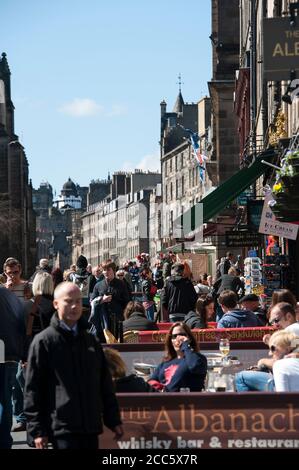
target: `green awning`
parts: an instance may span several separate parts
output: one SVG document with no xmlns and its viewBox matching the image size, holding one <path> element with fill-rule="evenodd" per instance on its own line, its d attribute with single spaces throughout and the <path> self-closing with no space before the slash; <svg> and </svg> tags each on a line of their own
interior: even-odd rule
<svg viewBox="0 0 299 470">
<path fill-rule="evenodd" d="M 195 223 L 195 212 L 197 215 L 197 220 L 200 220 L 198 215 L 200 212 L 199 207 L 202 203 L 203 217 L 203 223 L 206 223 L 222 211 L 226 207 L 265 172 L 267 168 L 267 165 L 263 164 L 262 160 L 271 162 L 275 156 L 277 156 L 275 149 L 269 149 L 259 154 L 253 163 L 248 168 L 243 168 L 205 197 L 202 200 L 187 211 L 175 221 L 176 227 L 180 227 L 184 226 L 184 230 L 185 234 L 190 231 L 185 229 L 186 221 L 191 219 L 191 231 L 195 230 L 198 224 Z"/>
</svg>

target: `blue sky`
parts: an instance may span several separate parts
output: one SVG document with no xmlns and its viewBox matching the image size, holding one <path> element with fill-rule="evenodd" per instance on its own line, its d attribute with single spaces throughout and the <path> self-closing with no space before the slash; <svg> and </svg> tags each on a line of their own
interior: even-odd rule
<svg viewBox="0 0 299 470">
<path fill-rule="evenodd" d="M 210 0 L 91 0 L 0 0 L 1 27 L 0 32 L 0 53 L 6 52 L 12 75 L 12 97 L 15 107 L 15 131 L 24 147 L 30 166 L 30 174 L 34 187 L 38 187 L 41 181 L 49 181 L 58 193 L 69 176 L 80 185 L 88 185 L 91 179 L 105 178 L 109 172 L 138 168 L 159 169 L 159 149 L 160 101 L 165 98 L 168 106 L 166 110 L 171 111 L 178 93 L 178 74 L 182 75 L 182 92 L 185 102 L 196 102 L 207 93 L 207 83 L 211 78 L 211 11 Z"/>
</svg>

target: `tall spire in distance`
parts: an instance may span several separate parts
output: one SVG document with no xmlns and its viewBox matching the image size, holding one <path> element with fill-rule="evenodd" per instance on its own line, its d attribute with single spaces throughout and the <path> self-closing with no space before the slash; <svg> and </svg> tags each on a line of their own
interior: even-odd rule
<svg viewBox="0 0 299 470">
<path fill-rule="evenodd" d="M 7 59 L 6 57 L 7 57 L 5 52 L 2 53 L 2 58 L 0 60 L 0 76 L 2 71 L 2 74 L 10 74 L 10 71 Z"/>
<path fill-rule="evenodd" d="M 178 113 L 182 113 L 183 111 L 184 101 L 181 92 L 181 87 L 182 83 L 181 78 L 181 74 L 179 73 L 178 77 L 179 83 L 178 81 L 179 87 L 179 93 L 176 100 L 173 110 L 173 112 Z"/>
</svg>

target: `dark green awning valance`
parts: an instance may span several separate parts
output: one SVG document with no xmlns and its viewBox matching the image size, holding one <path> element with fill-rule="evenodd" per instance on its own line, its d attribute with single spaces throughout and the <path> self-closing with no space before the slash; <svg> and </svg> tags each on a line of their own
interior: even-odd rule
<svg viewBox="0 0 299 470">
<path fill-rule="evenodd" d="M 197 228 L 198 224 L 197 220 L 202 220 L 202 223 L 206 223 L 222 211 L 226 207 L 265 172 L 268 166 L 261 162 L 264 160 L 270 163 L 276 155 L 277 156 L 275 149 L 269 149 L 259 154 L 253 163 L 249 167 L 241 169 L 234 175 L 205 197 L 198 203 L 187 211 L 181 216 L 175 220 L 175 227 L 184 227 L 184 233 L 187 234 L 190 230 L 186 230 L 186 221 L 191 221 L 191 231 L 195 230 Z M 202 204 L 203 218 L 199 217 L 201 211 L 198 207 Z"/>
</svg>

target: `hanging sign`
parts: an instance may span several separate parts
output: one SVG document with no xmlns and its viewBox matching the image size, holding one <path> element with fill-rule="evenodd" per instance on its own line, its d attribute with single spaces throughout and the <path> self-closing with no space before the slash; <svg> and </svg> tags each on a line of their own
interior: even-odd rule
<svg viewBox="0 0 299 470">
<path fill-rule="evenodd" d="M 291 71 L 299 72 L 299 23 L 297 19 L 296 22 L 292 27 L 291 22 L 291 17 L 264 18 L 263 23 L 263 57 L 264 79 L 270 81 L 274 81 L 289 80 Z"/>
<path fill-rule="evenodd" d="M 260 233 L 282 237 L 289 239 L 296 240 L 298 233 L 298 225 L 284 222 L 281 222 L 276 219 L 268 204 L 268 203 L 272 198 L 270 191 L 265 197 L 264 205 L 262 213 L 260 225 L 259 230 Z"/>
</svg>

